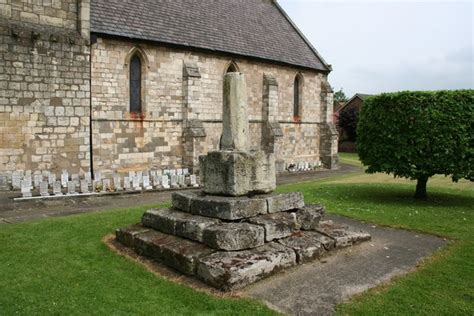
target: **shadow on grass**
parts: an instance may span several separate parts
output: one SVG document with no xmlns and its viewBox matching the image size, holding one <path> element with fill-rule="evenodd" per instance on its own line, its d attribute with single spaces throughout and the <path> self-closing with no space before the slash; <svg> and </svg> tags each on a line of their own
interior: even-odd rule
<svg viewBox="0 0 474 316">
<path fill-rule="evenodd" d="M 428 192 L 428 199 L 424 200 L 419 200 L 414 198 L 414 188 L 408 185 L 378 184 L 322 184 L 315 187 L 310 185 L 302 189 L 308 199 L 317 201 L 320 197 L 332 198 L 341 201 L 349 201 L 359 204 L 373 203 L 378 204 L 389 204 L 393 206 L 408 207 L 416 206 L 441 208 L 474 205 L 474 194 L 461 194 L 459 191 L 443 189 L 442 193 L 438 188 Z"/>
</svg>

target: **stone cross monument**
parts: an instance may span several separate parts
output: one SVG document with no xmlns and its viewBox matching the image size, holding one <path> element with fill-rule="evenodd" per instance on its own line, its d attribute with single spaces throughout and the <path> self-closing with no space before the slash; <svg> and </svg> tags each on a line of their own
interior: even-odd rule
<svg viewBox="0 0 474 316">
<path fill-rule="evenodd" d="M 223 134 L 221 139 L 220 150 L 211 152 L 206 156 L 200 156 L 201 180 L 203 184 L 203 191 L 207 194 L 229 196 L 243 196 L 251 194 L 272 192 L 276 187 L 275 164 L 274 154 L 261 151 L 249 151 L 249 127 L 247 111 L 247 99 L 245 77 L 240 73 L 227 73 L 224 79 L 223 129 Z"/>
</svg>

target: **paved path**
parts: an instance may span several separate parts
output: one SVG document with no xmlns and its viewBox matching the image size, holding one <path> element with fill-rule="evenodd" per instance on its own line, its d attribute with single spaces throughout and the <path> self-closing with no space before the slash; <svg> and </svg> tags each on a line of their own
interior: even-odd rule
<svg viewBox="0 0 474 316">
<path fill-rule="evenodd" d="M 333 315 L 335 305 L 353 296 L 379 284 L 387 282 L 395 276 L 414 270 L 418 262 L 446 244 L 445 240 L 432 236 L 395 229 L 374 226 L 341 217 L 328 216 L 336 221 L 360 228 L 368 232 L 373 236 L 371 241 L 343 250 L 328 258 L 291 269 L 250 286 L 245 292 L 248 296 L 265 301 L 270 306 L 284 313 L 295 315 Z"/>
<path fill-rule="evenodd" d="M 143 206 L 149 206 L 169 202 L 171 198 L 172 191 L 167 191 L 163 192 L 147 192 L 135 194 L 123 194 L 103 196 L 90 196 L 69 198 L 20 201 L 13 201 L 13 198 L 21 196 L 18 192 L 0 192 L 0 224 L 14 223 L 28 221 L 42 218 L 64 216 L 115 209 Z M 340 170 L 327 170 L 311 172 L 297 173 L 290 173 L 279 176 L 277 179 L 278 184 L 283 184 L 309 181 L 347 174 L 361 170 L 357 167 L 345 164 L 341 164 Z"/>
</svg>

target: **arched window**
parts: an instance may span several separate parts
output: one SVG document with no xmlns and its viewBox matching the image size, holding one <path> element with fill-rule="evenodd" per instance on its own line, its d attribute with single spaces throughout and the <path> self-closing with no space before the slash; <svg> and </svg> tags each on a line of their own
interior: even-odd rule
<svg viewBox="0 0 474 316">
<path fill-rule="evenodd" d="M 300 118 L 301 114 L 301 88 L 302 80 L 299 74 L 295 77 L 294 84 L 294 97 L 293 110 L 293 114 L 295 118 Z"/>
<path fill-rule="evenodd" d="M 132 56 L 130 63 L 130 112 L 141 112 L 142 110 L 142 63 L 140 58 L 137 53 Z"/>
<path fill-rule="evenodd" d="M 225 74 L 233 72 L 239 72 L 239 70 L 235 62 L 233 61 L 231 61 L 228 65 L 226 69 Z"/>
</svg>

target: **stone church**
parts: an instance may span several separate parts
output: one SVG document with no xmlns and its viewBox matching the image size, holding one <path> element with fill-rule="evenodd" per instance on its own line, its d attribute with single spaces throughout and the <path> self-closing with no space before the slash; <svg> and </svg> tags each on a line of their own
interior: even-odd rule
<svg viewBox="0 0 474 316">
<path fill-rule="evenodd" d="M 335 168 L 337 164 L 337 132 L 332 122 L 332 91 L 327 79 L 331 68 L 293 23 L 276 1 L 267 0 L 43 0 L 2 0 L 0 5 L 0 175 L 11 176 L 12 172 L 29 170 L 59 172 L 65 169 L 72 173 L 99 172 L 106 173 L 123 173 L 133 170 L 183 168 L 198 170 L 199 155 L 218 149 L 222 128 L 223 75 L 228 72 L 244 73 L 247 82 L 251 147 L 275 153 L 277 171 L 283 172 L 289 164 L 321 162 L 326 168 Z"/>
</svg>

